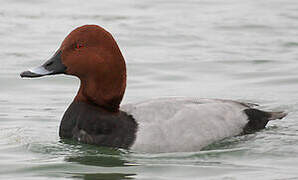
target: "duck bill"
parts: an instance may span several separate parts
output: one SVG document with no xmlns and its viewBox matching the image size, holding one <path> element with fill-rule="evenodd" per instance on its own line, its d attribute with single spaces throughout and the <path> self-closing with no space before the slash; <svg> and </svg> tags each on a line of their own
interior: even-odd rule
<svg viewBox="0 0 298 180">
<path fill-rule="evenodd" d="M 61 52 L 59 49 L 51 58 L 42 65 L 41 66 L 30 69 L 21 73 L 20 76 L 23 77 L 33 78 L 38 77 L 49 75 L 60 74 L 64 74 L 66 70 L 66 66 L 64 65 L 63 64 L 61 58 Z"/>
</svg>

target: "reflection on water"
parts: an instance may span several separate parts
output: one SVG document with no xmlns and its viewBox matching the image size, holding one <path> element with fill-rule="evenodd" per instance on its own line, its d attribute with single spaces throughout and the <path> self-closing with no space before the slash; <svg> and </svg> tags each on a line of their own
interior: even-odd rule
<svg viewBox="0 0 298 180">
<path fill-rule="evenodd" d="M 96 174 L 80 174 L 74 175 L 71 177 L 76 178 L 87 180 L 119 180 L 132 179 L 136 179 L 132 177 L 136 174 L 128 174 L 112 173 L 98 173 Z"/>
<path fill-rule="evenodd" d="M 119 159 L 119 157 L 111 156 L 70 156 L 65 158 L 65 161 L 70 162 L 74 162 L 79 163 L 85 165 L 99 166 L 106 167 L 118 167 L 125 166 L 126 161 Z"/>
<path fill-rule="evenodd" d="M 70 155 L 65 156 L 64 160 L 68 162 L 73 162 L 85 165 L 95 166 L 110 167 L 117 167 L 130 166 L 128 162 L 127 161 L 123 159 L 123 156 L 129 152 L 126 150 L 117 149 L 106 147 L 99 147 L 91 145 L 81 144 L 77 142 L 70 140 L 61 140 L 61 143 L 63 143 L 63 149 L 67 148 L 69 152 L 68 152 Z"/>
</svg>

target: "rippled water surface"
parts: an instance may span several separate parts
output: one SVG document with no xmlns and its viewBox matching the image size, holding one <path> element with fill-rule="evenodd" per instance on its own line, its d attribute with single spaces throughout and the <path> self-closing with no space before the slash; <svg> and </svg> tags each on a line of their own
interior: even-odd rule
<svg viewBox="0 0 298 180">
<path fill-rule="evenodd" d="M 140 1 L 134 0 L 103 1 L 53 0 L 0 0 L 0 60 L 0 179 L 115 179 L 146 179 L 150 180 L 199 179 L 298 179 L 298 30 L 298 1 L 290 0 L 187 0 L 183 1 L 173 0 Z M 230 138 L 209 146 L 200 152 L 160 154 L 144 154 L 78 144 L 59 140 L 58 129 L 61 117 L 77 91 L 79 82 L 76 78 L 64 76 L 48 77 L 33 80 L 21 79 L 18 74 L 26 69 L 40 64 L 53 54 L 67 34 L 74 28 L 84 24 L 97 24 L 103 26 L 114 35 L 126 59 L 128 71 L 128 86 L 123 103 L 145 100 L 153 97 L 170 96 L 184 96 L 209 97 L 232 99 L 262 104 L 261 108 L 273 110 L 285 110 L 290 113 L 284 120 L 271 122 L 265 130 L 250 135 Z"/>
</svg>

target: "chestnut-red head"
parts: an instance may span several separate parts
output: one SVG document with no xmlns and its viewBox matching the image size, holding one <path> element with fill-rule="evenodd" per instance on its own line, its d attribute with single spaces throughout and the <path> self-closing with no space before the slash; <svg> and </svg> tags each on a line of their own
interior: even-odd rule
<svg viewBox="0 0 298 180">
<path fill-rule="evenodd" d="M 77 76 L 81 81 L 81 83 L 79 91 L 75 98 L 75 101 L 81 101 L 98 106 L 109 111 L 117 112 L 124 94 L 126 85 L 126 68 L 124 59 L 118 46 L 111 34 L 102 28 L 96 25 L 84 25 L 73 30 L 64 40 L 54 56 L 40 67 L 21 73 L 21 77 L 38 77 L 46 75 L 59 74 L 63 73 L 65 74 Z"/>
</svg>

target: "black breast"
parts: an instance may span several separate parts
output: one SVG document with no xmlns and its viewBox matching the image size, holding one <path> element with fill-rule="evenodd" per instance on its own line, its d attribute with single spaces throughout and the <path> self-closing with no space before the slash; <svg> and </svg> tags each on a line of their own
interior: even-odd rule
<svg viewBox="0 0 298 180">
<path fill-rule="evenodd" d="M 59 136 L 62 138 L 72 138 L 81 142 L 89 144 L 93 144 L 101 146 L 115 147 L 122 148 L 129 148 L 133 143 L 136 137 L 137 124 L 133 117 L 122 111 L 120 111 L 117 113 L 108 113 L 99 109 L 98 107 L 94 106 L 81 102 L 73 102 L 66 111 L 62 119 L 60 126 Z"/>
</svg>

